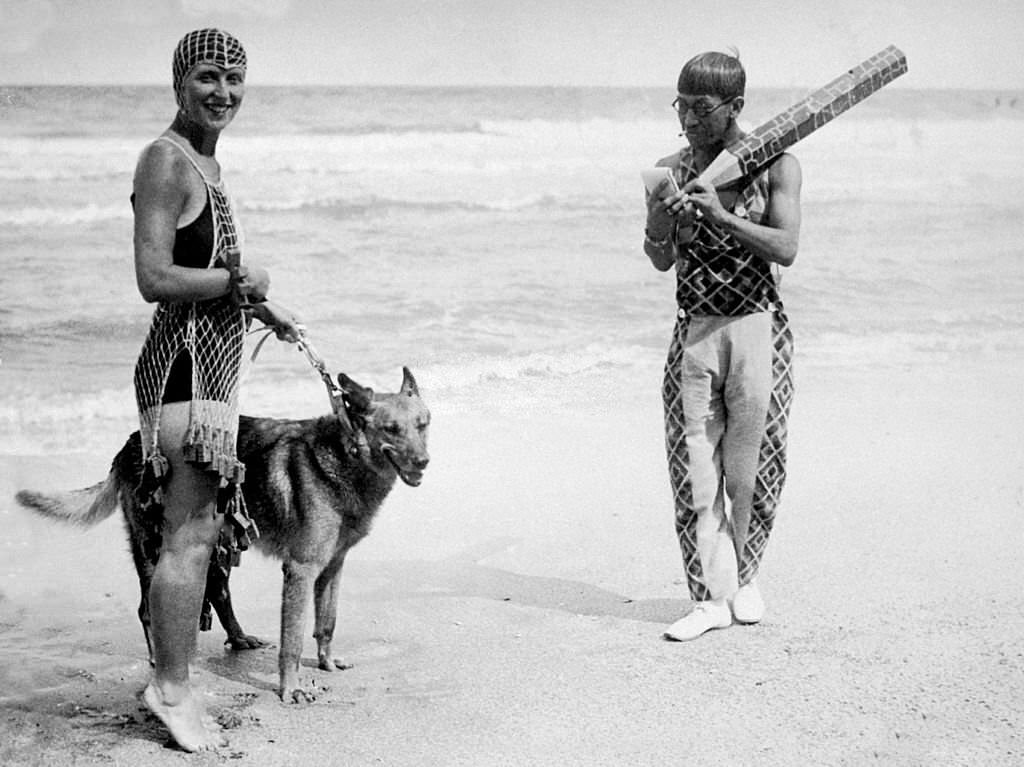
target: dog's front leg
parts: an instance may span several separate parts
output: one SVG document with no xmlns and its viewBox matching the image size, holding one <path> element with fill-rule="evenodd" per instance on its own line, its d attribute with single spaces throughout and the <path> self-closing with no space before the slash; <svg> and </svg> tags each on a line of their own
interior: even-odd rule
<svg viewBox="0 0 1024 767">
<path fill-rule="evenodd" d="M 283 565 L 283 582 L 281 616 L 281 643 L 279 657 L 280 686 L 279 693 L 283 702 L 288 703 L 310 702 L 314 699 L 311 694 L 299 688 L 298 677 L 303 641 L 304 616 L 311 597 L 316 568 L 312 565 L 286 560 Z"/>
<path fill-rule="evenodd" d="M 211 560 L 208 570 L 205 596 L 215 610 L 219 620 L 227 635 L 225 644 L 235 651 L 239 651 L 266 647 L 267 643 L 254 636 L 245 633 L 234 612 L 230 594 L 229 581 L 231 569 L 230 564 L 223 567 L 217 562 L 216 554 Z"/>
<path fill-rule="evenodd" d="M 314 588 L 315 622 L 314 636 L 317 642 L 318 668 L 328 671 L 351 668 L 351 664 L 345 664 L 332 657 L 331 645 L 336 625 L 338 587 L 342 567 L 346 552 L 341 550 L 318 577 Z"/>
</svg>

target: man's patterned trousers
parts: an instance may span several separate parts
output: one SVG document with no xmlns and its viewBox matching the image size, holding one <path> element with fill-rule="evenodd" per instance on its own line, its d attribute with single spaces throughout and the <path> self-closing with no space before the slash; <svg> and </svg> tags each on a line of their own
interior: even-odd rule
<svg viewBox="0 0 1024 767">
<path fill-rule="evenodd" d="M 665 367 L 663 393 L 667 458 L 675 505 L 675 525 L 692 599 L 699 601 L 728 597 L 756 576 L 771 531 L 786 474 L 787 422 L 794 389 L 792 371 L 793 339 L 781 306 L 773 311 L 735 317 L 703 316 L 679 316 Z"/>
</svg>

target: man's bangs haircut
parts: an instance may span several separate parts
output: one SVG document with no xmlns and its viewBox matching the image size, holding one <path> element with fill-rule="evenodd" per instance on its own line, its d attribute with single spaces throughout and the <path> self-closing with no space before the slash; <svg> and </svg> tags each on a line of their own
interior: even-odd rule
<svg viewBox="0 0 1024 767">
<path fill-rule="evenodd" d="M 696 56 L 686 63 L 680 73 L 677 84 L 678 93 L 697 95 L 714 95 L 726 100 L 744 95 L 746 78 L 744 69 L 737 56 L 717 52 L 708 52 Z"/>
</svg>

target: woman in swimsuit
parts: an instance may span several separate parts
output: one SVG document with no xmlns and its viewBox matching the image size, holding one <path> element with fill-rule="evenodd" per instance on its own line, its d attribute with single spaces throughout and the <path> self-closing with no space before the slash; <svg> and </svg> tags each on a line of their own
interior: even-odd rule
<svg viewBox="0 0 1024 767">
<path fill-rule="evenodd" d="M 152 678 L 142 697 L 182 748 L 192 752 L 222 745 L 222 737 L 204 724 L 203 710 L 189 679 L 189 658 L 195 646 L 207 570 L 226 517 L 237 521 L 233 541 L 241 549 L 256 532 L 249 524 L 239 490 L 244 470 L 235 453 L 238 420 L 237 399 L 243 338 L 250 316 L 273 328 L 281 340 L 298 341 L 298 326 L 290 312 L 265 300 L 270 282 L 265 268 L 241 264 L 240 236 L 214 154 L 220 133 L 231 123 L 241 104 L 245 88 L 246 57 L 240 42 L 222 30 L 204 29 L 189 33 L 178 43 L 173 60 L 174 87 L 179 110 L 171 126 L 142 152 L 134 175 L 134 248 L 137 285 L 144 300 L 158 304 L 134 374 L 145 462 L 140 492 L 141 501 L 163 517 L 162 547 L 150 589 Z"/>
</svg>

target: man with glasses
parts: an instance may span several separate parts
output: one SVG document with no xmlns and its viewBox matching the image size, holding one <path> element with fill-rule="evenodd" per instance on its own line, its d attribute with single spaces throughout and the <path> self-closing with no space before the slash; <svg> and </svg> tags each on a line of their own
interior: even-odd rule
<svg viewBox="0 0 1024 767">
<path fill-rule="evenodd" d="M 663 396 L 669 473 L 675 501 L 675 525 L 694 609 L 665 630 L 666 639 L 690 641 L 713 629 L 760 622 L 765 609 L 756 579 L 785 477 L 786 427 L 792 395 L 792 339 L 778 290 L 778 271 L 794 262 L 799 240 L 801 171 L 798 161 L 787 153 L 728 190 L 716 190 L 696 177 L 724 150 L 745 135 L 736 121 L 744 106 L 745 72 L 737 57 L 710 51 L 687 61 L 679 76 L 674 108 L 688 145 L 656 163 L 671 168 L 680 191 L 671 191 L 668 181 L 648 195 L 644 251 L 659 271 L 676 268 L 677 319 L 664 373 Z"/>
</svg>

